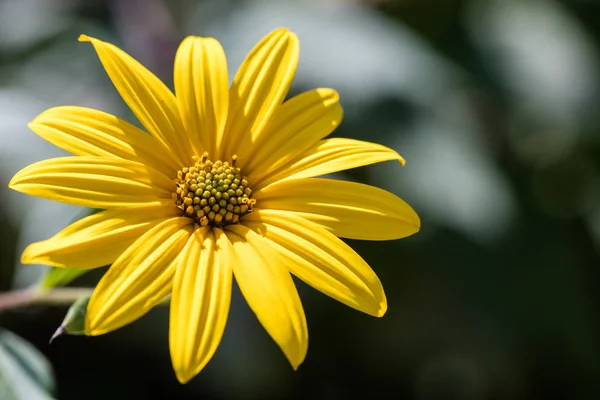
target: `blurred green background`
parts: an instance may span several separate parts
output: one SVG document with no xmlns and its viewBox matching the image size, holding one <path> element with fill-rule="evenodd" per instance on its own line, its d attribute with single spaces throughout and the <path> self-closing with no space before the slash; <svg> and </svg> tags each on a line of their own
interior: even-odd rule
<svg viewBox="0 0 600 400">
<path fill-rule="evenodd" d="M 349 242 L 372 265 L 384 284 L 390 309 L 382 320 L 362 315 L 297 282 L 308 318 L 310 345 L 305 363 L 295 373 L 250 311 L 236 288 L 224 339 L 209 366 L 188 385 L 180 386 L 172 371 L 168 351 L 168 309 L 157 309 L 133 325 L 99 338 L 61 337 L 49 346 L 48 340 L 63 318 L 66 308 L 36 308 L 0 313 L 0 324 L 33 344 L 51 362 L 56 381 L 54 399 L 341 399 L 350 398 L 449 399 L 600 399 L 600 4 L 594 0 L 291 0 L 263 1 L 205 0 L 0 0 L 0 181 L 0 291 L 25 287 L 38 280 L 45 267 L 19 265 L 19 254 L 28 243 L 49 237 L 88 211 L 16 194 L 5 187 L 11 176 L 29 163 L 63 154 L 30 132 L 26 124 L 47 107 L 69 104 L 94 107 L 134 121 L 105 74 L 90 44 L 77 43 L 79 33 L 94 35 L 122 47 L 172 86 L 172 63 L 178 43 L 187 35 L 214 36 L 224 44 L 232 72 L 262 35 L 281 25 L 296 31 L 301 41 L 301 59 L 292 94 L 316 87 L 332 87 L 339 91 L 346 118 L 334 135 L 378 142 L 398 150 L 408 161 L 404 169 L 392 162 L 349 171 L 344 178 L 380 186 L 399 195 L 415 208 L 422 218 L 422 232 L 408 239 L 391 242 Z M 80 277 L 75 286 L 94 286 L 103 270 Z"/>
</svg>

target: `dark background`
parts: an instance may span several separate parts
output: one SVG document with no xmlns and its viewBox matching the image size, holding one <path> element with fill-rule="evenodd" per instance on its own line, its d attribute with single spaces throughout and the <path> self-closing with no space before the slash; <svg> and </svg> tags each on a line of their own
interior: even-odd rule
<svg viewBox="0 0 600 400">
<path fill-rule="evenodd" d="M 47 107 L 65 104 L 92 106 L 134 121 L 104 73 L 90 45 L 76 43 L 79 33 L 94 34 L 123 48 L 172 85 L 172 63 L 177 45 L 186 34 L 213 36 L 222 41 L 233 73 L 253 44 L 276 26 L 287 26 L 299 34 L 302 58 L 292 93 L 316 87 L 333 87 L 340 92 L 346 118 L 334 135 L 383 143 L 399 151 L 408 161 L 405 167 L 390 163 L 349 171 L 344 178 L 373 184 L 398 194 L 415 208 L 422 218 L 422 231 L 407 239 L 390 242 L 348 242 L 375 268 L 387 291 L 389 310 L 382 320 L 359 314 L 298 282 L 308 319 L 310 343 L 307 359 L 295 373 L 245 304 L 236 287 L 226 334 L 213 360 L 190 385 L 180 386 L 172 371 L 168 351 L 168 309 L 158 309 L 130 326 L 99 338 L 63 337 L 48 346 L 48 339 L 65 315 L 64 307 L 14 311 L 0 315 L 0 324 L 32 342 L 54 365 L 57 383 L 56 399 L 302 399 L 306 398 L 493 399 L 600 399 L 600 131 L 600 3 L 594 0 L 472 0 L 200 1 L 0 0 L 0 178 L 0 290 L 23 287 L 36 281 L 43 268 L 18 264 L 19 253 L 27 243 L 47 238 L 87 211 L 12 194 L 5 186 L 14 172 L 34 161 L 62 154 L 27 130 L 26 123 Z M 74 285 L 94 285 L 101 271 L 81 277 Z"/>
</svg>

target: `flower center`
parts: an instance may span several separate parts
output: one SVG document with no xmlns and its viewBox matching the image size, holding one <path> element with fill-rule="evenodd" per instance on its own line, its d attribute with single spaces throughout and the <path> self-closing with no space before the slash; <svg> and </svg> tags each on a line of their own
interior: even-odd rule
<svg viewBox="0 0 600 400">
<path fill-rule="evenodd" d="M 252 208 L 256 201 L 251 198 L 252 194 L 247 177 L 242 175 L 240 168 L 236 166 L 237 156 L 232 157 L 231 163 L 218 160 L 214 162 L 208 159 L 208 155 L 206 151 L 201 158 L 193 157 L 196 162 L 193 166 L 181 169 L 177 174 L 176 185 L 176 190 L 173 194 L 173 199 L 184 215 L 192 219 L 201 226 L 214 226 L 219 227 L 239 222 L 240 217 L 252 211 Z"/>
</svg>

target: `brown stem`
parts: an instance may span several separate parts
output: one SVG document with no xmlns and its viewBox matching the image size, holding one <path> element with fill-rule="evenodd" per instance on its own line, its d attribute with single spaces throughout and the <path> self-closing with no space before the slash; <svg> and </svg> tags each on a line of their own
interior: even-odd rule
<svg viewBox="0 0 600 400">
<path fill-rule="evenodd" d="M 79 298 L 85 296 L 91 296 L 93 288 L 72 288 L 57 288 L 50 291 L 42 291 L 30 288 L 0 293 L 0 312 L 8 310 L 32 306 L 43 305 L 55 306 L 70 305 Z"/>
</svg>

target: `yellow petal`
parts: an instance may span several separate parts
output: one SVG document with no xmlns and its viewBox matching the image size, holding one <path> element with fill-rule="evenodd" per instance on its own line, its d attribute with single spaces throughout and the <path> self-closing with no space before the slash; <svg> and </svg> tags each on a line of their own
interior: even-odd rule
<svg viewBox="0 0 600 400">
<path fill-rule="evenodd" d="M 175 276 L 170 311 L 169 341 L 173 366 L 180 383 L 186 383 L 199 373 L 213 356 L 221 340 L 225 327 L 229 311 L 232 282 L 232 273 L 230 257 L 231 251 L 231 244 L 225 234 L 216 228 L 212 233 L 208 228 L 196 230 L 189 240 L 180 257 Z"/>
<path fill-rule="evenodd" d="M 196 155 L 201 155 L 204 151 L 208 151 L 211 158 L 218 157 L 218 151 L 227 119 L 228 107 L 228 72 L 225 54 L 222 47 L 218 41 L 212 38 L 188 37 L 181 44 L 176 54 L 174 74 L 175 90 L 180 112 L 191 142 L 196 150 Z"/>
<path fill-rule="evenodd" d="M 255 196 L 257 201 L 256 206 L 262 209 L 271 209 L 293 211 L 305 218 L 321 225 L 339 237 L 363 240 L 392 240 L 412 235 L 420 229 L 420 218 L 409 205 L 393 194 L 376 187 L 352 182 L 321 178 L 302 179 L 283 181 L 269 186 L 257 192 Z"/>
<path fill-rule="evenodd" d="M 387 309 L 387 303 L 383 288 L 376 274 L 358 254 L 337 237 L 320 226 L 290 212 L 275 210 L 258 210 L 244 217 L 244 224 L 277 245 L 279 253 L 287 259 L 286 265 L 293 274 L 316 289 L 353 308 L 373 316 L 382 317 Z"/>
<path fill-rule="evenodd" d="M 258 188 L 266 186 L 271 183 L 286 179 L 297 179 L 318 176 L 386 161 L 396 160 L 404 165 L 405 161 L 398 153 L 391 149 L 381 145 L 373 143 L 343 138 L 332 138 L 318 142 L 285 165 L 281 166 L 278 172 L 274 167 L 272 173 L 253 183 L 253 187 Z"/>
<path fill-rule="evenodd" d="M 23 264 L 44 264 L 56 267 L 75 268 L 95 268 L 111 264 L 136 240 L 150 229 L 166 219 L 182 212 L 176 207 L 160 207 L 108 210 L 97 213 L 84 218 L 70 225 L 54 236 L 47 240 L 31 244 L 23 252 L 21 260 Z"/>
<path fill-rule="evenodd" d="M 182 166 L 188 166 L 191 155 L 189 143 L 182 124 L 175 96 L 155 75 L 126 53 L 114 45 L 85 35 L 81 35 L 79 41 L 92 43 L 106 71 L 119 93 L 135 115 L 148 131 L 163 144 L 165 148 L 172 150 Z"/>
<path fill-rule="evenodd" d="M 100 335 L 119 328 L 141 317 L 162 300 L 171 292 L 173 278 L 177 264 L 179 255 L 191 234 L 192 228 L 192 220 L 185 217 L 176 217 L 164 221 L 148 231 L 131 245 L 113 264 L 97 285 L 89 302 L 85 318 L 85 331 L 87 335 Z"/>
<path fill-rule="evenodd" d="M 319 141 L 330 134 L 341 122 L 343 113 L 337 92 L 332 89 L 323 88 L 309 91 L 293 97 L 285 102 L 277 110 L 264 132 L 257 140 L 243 165 L 245 172 L 249 174 L 253 182 L 258 181 L 273 170 L 288 162 Z"/>
<path fill-rule="evenodd" d="M 226 226 L 227 234 L 233 245 L 233 251 L 235 258 L 233 269 L 236 280 L 244 297 L 264 328 L 283 351 L 293 368 L 297 369 L 304 359 L 308 348 L 308 334 L 305 316 L 298 294 L 292 279 L 282 259 L 275 251 L 270 243 L 248 228 L 240 224 Z"/>
<path fill-rule="evenodd" d="M 179 167 L 168 151 L 165 150 L 155 138 L 123 120 L 115 116 L 94 109 L 72 106 L 61 106 L 45 110 L 28 125 L 35 133 L 49 142 L 75 155 L 84 156 L 98 156 L 123 158 L 151 165 L 154 169 L 162 170 L 166 168 L 169 174 L 174 176 Z"/>
<path fill-rule="evenodd" d="M 295 34 L 286 29 L 282 28 L 274 31 L 262 39 L 249 54 L 240 67 L 231 86 L 229 98 L 230 104 L 227 125 L 224 136 L 224 152 L 220 154 L 221 158 L 228 158 L 235 154 L 243 159 L 245 153 L 262 133 L 272 114 L 282 103 L 289 89 L 296 70 L 299 54 L 299 43 Z"/>
<path fill-rule="evenodd" d="M 31 164 L 17 173 L 9 183 L 9 187 L 17 191 L 31 195 L 66 203 L 95 208 L 106 208 L 159 205 L 172 202 L 171 196 L 174 186 L 173 181 L 160 172 L 148 166 L 129 160 L 105 157 L 75 156 L 50 159 Z"/>
</svg>

